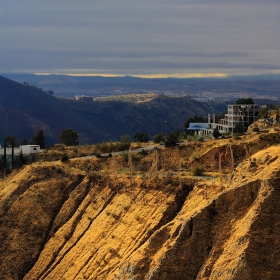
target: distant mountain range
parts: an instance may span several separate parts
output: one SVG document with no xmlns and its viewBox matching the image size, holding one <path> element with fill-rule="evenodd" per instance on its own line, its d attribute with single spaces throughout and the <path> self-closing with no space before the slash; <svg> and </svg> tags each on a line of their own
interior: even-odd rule
<svg viewBox="0 0 280 280">
<path fill-rule="evenodd" d="M 73 98 L 76 95 L 86 95 L 95 97 L 112 95 L 125 94 L 145 93 L 149 92 L 160 93 L 173 96 L 188 96 L 202 101 L 227 99 L 228 100 L 235 100 L 241 97 L 250 97 L 254 99 L 263 99 L 280 100 L 279 92 L 280 86 L 280 75 L 250 76 L 218 78 L 196 78 L 180 79 L 172 78 L 156 79 L 140 78 L 128 76 L 122 77 L 78 76 L 56 75 L 13 74 L 7 74 L 6 77 L 21 83 L 28 83 L 44 90 L 50 90 L 54 92 L 54 95 Z"/>
<path fill-rule="evenodd" d="M 187 96 L 179 97 L 173 97 L 160 94 L 154 99 L 147 102 L 134 103 L 115 101 L 78 101 L 73 99 L 57 97 L 46 92 L 32 85 L 19 83 L 0 76 L 0 117 L 1 121 L 0 130 L 0 145 L 6 135 L 14 135 L 20 143 L 23 138 L 30 139 L 39 129 L 43 129 L 46 139 L 46 144 L 51 145 L 59 141 L 58 137 L 61 131 L 67 128 L 71 128 L 78 132 L 80 143 L 93 143 L 111 140 L 119 140 L 121 135 L 127 133 L 132 136 L 138 130 L 146 131 L 151 138 L 157 133 L 178 129 L 183 130 L 183 125 L 187 118 L 196 115 L 207 116 L 208 113 L 219 113 L 226 110 L 226 103 L 200 103 Z"/>
</svg>

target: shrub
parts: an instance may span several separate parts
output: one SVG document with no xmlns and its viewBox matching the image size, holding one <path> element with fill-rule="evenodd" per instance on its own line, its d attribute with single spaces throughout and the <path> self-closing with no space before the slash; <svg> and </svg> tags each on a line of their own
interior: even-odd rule
<svg viewBox="0 0 280 280">
<path fill-rule="evenodd" d="M 193 175 L 196 176 L 202 176 L 204 171 L 203 168 L 199 167 L 195 167 L 195 169 L 193 171 Z"/>
<path fill-rule="evenodd" d="M 128 152 L 124 152 L 121 154 L 124 160 L 127 161 L 128 161 Z"/>
<path fill-rule="evenodd" d="M 218 127 L 218 126 L 213 130 L 213 134 L 212 132 L 214 138 L 216 139 L 220 137 L 222 134 L 219 132 Z"/>
<path fill-rule="evenodd" d="M 168 133 L 168 134 L 165 139 L 165 147 L 169 147 L 176 146 L 179 141 L 178 136 L 175 132 L 172 132 Z"/>
<path fill-rule="evenodd" d="M 254 132 L 259 132 L 261 130 L 256 126 L 251 130 Z"/>
<path fill-rule="evenodd" d="M 234 134 L 233 137 L 234 140 L 238 140 L 241 139 L 239 135 L 238 134 Z"/>
<path fill-rule="evenodd" d="M 126 134 L 122 135 L 120 138 L 120 142 L 123 143 L 131 143 L 131 139 L 130 135 Z"/>
<path fill-rule="evenodd" d="M 68 155 L 64 154 L 61 158 L 61 162 L 67 162 L 69 159 Z"/>
<path fill-rule="evenodd" d="M 234 135 L 235 134 L 239 134 L 240 135 L 244 134 L 245 130 L 244 126 L 240 123 L 237 123 L 233 130 Z"/>
<path fill-rule="evenodd" d="M 133 137 L 134 137 L 134 142 L 148 142 L 149 140 L 149 135 L 148 137 L 147 133 L 141 131 L 137 131 L 137 133 L 136 131 Z"/>
<path fill-rule="evenodd" d="M 163 134 L 164 133 L 159 132 L 161 133 L 156 134 L 153 139 L 154 144 L 155 143 L 159 143 L 164 142 L 165 138 Z"/>
</svg>

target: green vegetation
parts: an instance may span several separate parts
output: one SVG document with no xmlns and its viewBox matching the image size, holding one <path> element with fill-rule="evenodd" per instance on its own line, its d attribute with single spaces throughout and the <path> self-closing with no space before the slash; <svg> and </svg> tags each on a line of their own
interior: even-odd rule
<svg viewBox="0 0 280 280">
<path fill-rule="evenodd" d="M 102 142 L 104 143 L 96 144 L 94 147 L 95 152 L 98 153 L 110 153 L 120 151 L 128 150 L 130 147 L 131 142 Z"/>
<path fill-rule="evenodd" d="M 19 145 L 18 144 L 16 137 L 11 135 L 9 135 L 5 137 L 6 145 L 7 146 L 9 146 L 10 145 L 15 147 Z"/>
<path fill-rule="evenodd" d="M 62 131 L 59 137 L 60 141 L 67 146 L 75 146 L 79 144 L 78 135 L 78 133 L 71 129 L 66 129 Z"/>
<path fill-rule="evenodd" d="M 180 131 L 174 131 L 176 132 L 172 132 L 168 133 L 165 139 L 165 147 L 171 147 L 176 145 L 179 141 L 179 139 Z"/>
<path fill-rule="evenodd" d="M 240 123 L 239 123 L 234 127 L 233 132 L 235 134 L 240 135 L 244 134 L 245 130 L 244 126 Z"/>
<path fill-rule="evenodd" d="M 149 140 L 149 135 L 148 137 L 147 133 L 141 131 L 137 131 L 137 133 L 136 131 L 133 137 L 134 137 L 134 142 L 148 142 Z"/>
<path fill-rule="evenodd" d="M 215 139 L 219 138 L 222 134 L 219 132 L 218 127 L 218 125 L 213 131 L 213 136 Z"/>
<path fill-rule="evenodd" d="M 131 138 L 129 134 L 125 134 L 120 137 L 120 142 L 123 143 L 131 143 Z"/>
<path fill-rule="evenodd" d="M 65 153 L 61 158 L 61 162 L 66 162 L 70 159 L 69 158 Z"/>
<path fill-rule="evenodd" d="M 252 98 L 241 98 L 237 100 L 236 99 L 236 104 L 254 104 L 254 102 Z"/>
<path fill-rule="evenodd" d="M 164 142 L 165 138 L 163 133 L 161 132 L 157 134 L 156 134 L 153 139 L 153 142 L 156 143 L 160 143 Z"/>
<path fill-rule="evenodd" d="M 38 134 L 33 135 L 31 139 L 31 144 L 38 145 L 40 145 L 40 148 L 43 149 L 45 148 L 45 137 L 42 129 L 41 129 L 36 133 Z"/>
<path fill-rule="evenodd" d="M 195 167 L 193 171 L 193 175 L 196 176 L 202 176 L 204 171 L 203 168 L 199 167 Z"/>
</svg>

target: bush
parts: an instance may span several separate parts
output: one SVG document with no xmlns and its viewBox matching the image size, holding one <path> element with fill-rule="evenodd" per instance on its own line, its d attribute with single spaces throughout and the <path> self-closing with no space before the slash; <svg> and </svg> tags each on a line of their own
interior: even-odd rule
<svg viewBox="0 0 280 280">
<path fill-rule="evenodd" d="M 123 143 L 131 143 L 131 139 L 130 135 L 126 134 L 122 135 L 120 138 L 120 142 Z"/>
<path fill-rule="evenodd" d="M 240 123 L 236 124 L 236 125 L 233 130 L 233 133 L 236 134 L 243 135 L 245 131 L 245 130 L 244 126 Z"/>
<path fill-rule="evenodd" d="M 219 132 L 218 127 L 218 126 L 213 130 L 213 134 L 212 132 L 214 138 L 216 139 L 220 137 L 222 134 Z"/>
<path fill-rule="evenodd" d="M 133 137 L 134 137 L 134 142 L 148 142 L 149 140 L 149 135 L 148 137 L 147 133 L 141 131 L 137 131 L 137 133 L 136 131 Z"/>
<path fill-rule="evenodd" d="M 176 146 L 179 141 L 178 136 L 175 132 L 171 132 L 166 136 L 165 143 L 165 147 L 169 147 Z"/>
<path fill-rule="evenodd" d="M 165 138 L 163 134 L 164 133 L 159 132 L 161 133 L 156 134 L 153 139 L 154 144 L 155 143 L 159 143 L 164 142 Z"/>
<path fill-rule="evenodd" d="M 203 168 L 199 167 L 195 167 L 195 169 L 193 171 L 193 175 L 196 176 L 202 176 L 204 171 Z"/>
<path fill-rule="evenodd" d="M 67 162 L 69 159 L 68 155 L 64 154 L 61 158 L 61 162 Z"/>
<path fill-rule="evenodd" d="M 259 132 L 260 130 L 257 126 L 253 128 L 252 131 L 255 132 Z"/>
</svg>

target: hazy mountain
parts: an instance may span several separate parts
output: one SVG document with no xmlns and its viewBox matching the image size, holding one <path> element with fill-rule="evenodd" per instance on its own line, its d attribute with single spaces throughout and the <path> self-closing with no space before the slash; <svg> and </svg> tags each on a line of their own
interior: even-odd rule
<svg viewBox="0 0 280 280">
<path fill-rule="evenodd" d="M 101 96 L 134 93 L 145 93 L 149 92 L 164 93 L 170 95 L 188 95 L 194 98 L 198 98 L 204 101 L 210 99 L 218 100 L 223 99 L 234 100 L 238 98 L 246 96 L 255 99 L 268 99 L 279 100 L 279 96 L 280 80 L 279 75 L 253 76 L 247 76 L 219 78 L 201 78 L 175 79 L 177 78 L 154 79 L 140 78 L 127 76 L 123 77 L 103 77 L 95 76 L 91 77 L 79 76 L 55 75 L 14 74 L 4 75 L 13 80 L 23 83 L 29 83 L 45 90 L 52 90 L 56 96 L 73 97 L 77 95 Z"/>
<path fill-rule="evenodd" d="M 214 104 L 200 103 L 188 97 L 170 97 L 160 94 L 154 99 L 148 102 L 135 103 L 104 101 L 87 102 L 55 97 L 40 89 L 34 86 L 21 84 L 0 76 L 0 114 L 2 122 L 0 129 L 0 137 L 1 143 L 6 135 L 14 135 L 20 142 L 23 137 L 30 139 L 39 129 L 43 129 L 46 136 L 48 145 L 58 142 L 58 137 L 61 131 L 66 128 L 71 128 L 79 133 L 79 138 L 81 143 L 91 143 L 103 141 L 111 139 L 118 139 L 122 134 L 127 133 L 131 135 L 138 130 L 142 130 L 148 133 L 151 137 L 161 131 L 169 131 L 177 129 L 183 130 L 183 125 L 186 119 L 195 114 L 205 116 L 210 112 L 225 111 L 225 104 Z"/>
</svg>

